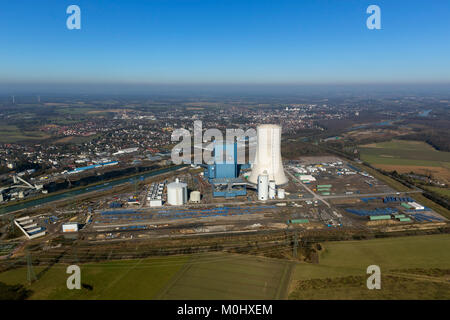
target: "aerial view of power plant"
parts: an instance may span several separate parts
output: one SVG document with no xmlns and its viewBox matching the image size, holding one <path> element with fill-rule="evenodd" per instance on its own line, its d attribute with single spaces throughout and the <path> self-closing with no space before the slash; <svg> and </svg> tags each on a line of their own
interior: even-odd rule
<svg viewBox="0 0 450 320">
<path fill-rule="evenodd" d="M 448 301 L 450 297 L 450 51 L 450 2 L 417 0 L 381 1 L 208 1 L 42 1 L 21 0 L 0 5 L 0 38 L 6 49 L 0 53 L 0 299 L 4 307 L 35 311 L 12 303 L 40 300 L 67 309 L 62 301 L 77 300 L 77 314 L 87 311 L 86 299 L 104 316 L 133 309 L 152 310 L 169 319 L 229 318 L 234 319 L 260 318 L 281 319 L 308 309 L 333 314 L 345 299 L 383 313 L 385 306 L 363 305 L 369 301 Z"/>
</svg>

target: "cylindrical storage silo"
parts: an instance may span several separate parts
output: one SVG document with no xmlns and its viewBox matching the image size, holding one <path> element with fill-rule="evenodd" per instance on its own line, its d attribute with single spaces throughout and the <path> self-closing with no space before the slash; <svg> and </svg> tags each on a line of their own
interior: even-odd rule
<svg viewBox="0 0 450 320">
<path fill-rule="evenodd" d="M 258 176 L 258 200 L 263 201 L 267 200 L 268 198 L 269 177 L 267 173 L 266 172 Z"/>
<path fill-rule="evenodd" d="M 277 195 L 278 199 L 284 199 L 285 197 L 285 190 L 283 189 L 278 189 Z"/>
<path fill-rule="evenodd" d="M 179 181 L 177 178 L 176 181 L 171 183 L 167 185 L 167 201 L 170 205 L 174 205 L 179 206 L 185 204 L 187 201 L 187 184 Z"/>
<path fill-rule="evenodd" d="M 201 197 L 201 195 L 199 191 L 192 191 L 190 194 L 190 202 L 195 203 L 200 203 Z"/>
<path fill-rule="evenodd" d="M 268 195 L 269 199 L 275 199 L 276 195 L 276 185 L 275 181 L 271 180 L 269 182 L 269 191 Z"/>
</svg>

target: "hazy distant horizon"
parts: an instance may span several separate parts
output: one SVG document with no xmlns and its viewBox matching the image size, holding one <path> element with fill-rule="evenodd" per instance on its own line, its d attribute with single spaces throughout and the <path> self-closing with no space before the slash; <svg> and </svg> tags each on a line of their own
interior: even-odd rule
<svg viewBox="0 0 450 320">
<path fill-rule="evenodd" d="M 437 94 L 450 95 L 450 83 L 407 83 L 401 84 L 397 83 L 353 84 L 250 84 L 246 83 L 240 84 L 213 84 L 209 83 L 199 84 L 140 84 L 118 83 L 90 83 L 86 84 L 80 83 L 45 83 L 12 84 L 0 83 L 0 96 L 23 95 L 139 95 L 165 95 L 169 96 L 192 95 L 275 95 L 314 95 L 319 94 L 342 95 L 375 94 Z"/>
</svg>

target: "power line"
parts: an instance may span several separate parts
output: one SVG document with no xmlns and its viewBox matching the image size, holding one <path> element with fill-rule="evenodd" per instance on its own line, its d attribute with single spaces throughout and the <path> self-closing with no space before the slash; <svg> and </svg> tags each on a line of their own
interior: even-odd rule
<svg viewBox="0 0 450 320">
<path fill-rule="evenodd" d="M 31 255 L 29 251 L 27 251 L 27 257 L 26 255 L 27 263 L 27 279 L 29 283 L 30 284 L 35 281 L 37 280 L 37 278 L 33 268 L 32 263 Z"/>
<path fill-rule="evenodd" d="M 298 235 L 297 231 L 295 231 L 294 236 L 294 240 L 293 253 L 293 257 L 296 258 L 297 258 L 298 244 Z"/>
</svg>

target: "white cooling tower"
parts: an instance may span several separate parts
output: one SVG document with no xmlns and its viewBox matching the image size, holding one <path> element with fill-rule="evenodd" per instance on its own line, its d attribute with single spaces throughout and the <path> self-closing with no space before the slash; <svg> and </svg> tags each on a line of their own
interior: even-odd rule
<svg viewBox="0 0 450 320">
<path fill-rule="evenodd" d="M 277 185 L 282 185 L 288 182 L 288 180 L 284 172 L 281 155 L 281 125 L 264 124 L 257 127 L 257 145 L 255 159 L 252 167 L 252 171 L 248 181 L 256 184 L 258 180 L 258 176 L 267 171 L 270 180 L 274 180 Z"/>
</svg>

